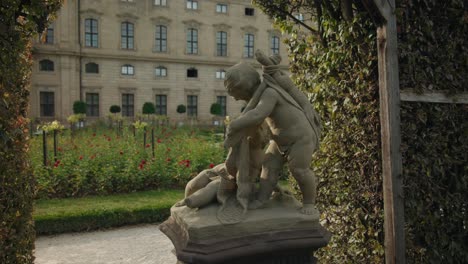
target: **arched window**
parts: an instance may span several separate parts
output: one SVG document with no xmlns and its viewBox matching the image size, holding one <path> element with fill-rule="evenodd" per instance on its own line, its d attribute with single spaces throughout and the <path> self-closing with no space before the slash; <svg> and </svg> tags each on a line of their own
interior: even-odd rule
<svg viewBox="0 0 468 264">
<path fill-rule="evenodd" d="M 190 78 L 197 78 L 198 76 L 198 71 L 197 69 L 192 67 L 192 68 L 187 69 L 187 77 Z"/>
<path fill-rule="evenodd" d="M 129 22 L 123 22 L 121 25 L 121 48 L 124 49 L 134 49 L 134 24 L 133 24 Z"/>
<path fill-rule="evenodd" d="M 159 66 L 155 68 L 155 76 L 160 77 L 166 77 L 167 75 L 167 68 L 166 68 L 162 66 Z"/>
<path fill-rule="evenodd" d="M 156 43 L 155 48 L 157 52 L 166 52 L 167 50 L 167 27 L 162 25 L 157 25 L 156 28 L 156 39 L 155 37 Z"/>
<path fill-rule="evenodd" d="M 40 71 L 54 71 L 54 62 L 50 60 L 46 59 L 39 61 Z"/>
<path fill-rule="evenodd" d="M 226 73 L 224 69 L 219 69 L 221 70 L 216 71 L 216 79 L 225 79 L 225 75 Z"/>
<path fill-rule="evenodd" d="M 85 65 L 85 72 L 88 73 L 95 73 L 95 74 L 99 73 L 99 65 L 95 63 L 91 62 L 90 62 Z"/>
<path fill-rule="evenodd" d="M 121 70 L 121 74 L 124 75 L 134 75 L 134 66 L 127 64 L 126 64 L 122 66 Z"/>
</svg>

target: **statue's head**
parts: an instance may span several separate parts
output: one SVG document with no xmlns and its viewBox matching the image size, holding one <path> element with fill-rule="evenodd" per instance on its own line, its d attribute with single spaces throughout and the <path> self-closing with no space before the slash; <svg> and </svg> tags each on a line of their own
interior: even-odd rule
<svg viewBox="0 0 468 264">
<path fill-rule="evenodd" d="M 246 63 L 241 62 L 227 69 L 226 74 L 226 78 L 224 82 L 224 85 L 229 95 L 233 97 L 237 100 L 250 100 L 253 94 L 258 87 L 261 82 L 260 77 L 258 73 L 253 67 Z"/>
</svg>

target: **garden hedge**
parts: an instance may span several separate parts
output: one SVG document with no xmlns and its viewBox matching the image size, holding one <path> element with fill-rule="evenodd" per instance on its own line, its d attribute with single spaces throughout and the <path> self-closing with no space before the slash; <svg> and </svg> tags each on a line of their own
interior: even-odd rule
<svg viewBox="0 0 468 264">
<path fill-rule="evenodd" d="M 330 244 L 318 253 L 319 261 L 323 263 L 384 263 L 384 251 L 382 183 L 376 37 L 376 25 L 360 1 L 312 1 L 254 0 L 256 4 L 275 20 L 277 27 L 290 35 L 284 42 L 289 48 L 293 78 L 300 88 L 310 93 L 313 104 L 322 116 L 324 130 L 321 146 L 312 164 L 319 181 L 318 205 L 322 214 L 322 222 L 333 234 Z M 405 195 L 405 214 L 408 263 L 466 263 L 468 254 L 466 221 L 467 163 L 468 157 L 466 105 L 444 105 L 428 103 L 403 103 L 401 110 L 403 168 Z M 449 93 L 466 92 L 468 55 L 467 50 L 467 1 L 455 0 L 442 1 L 430 0 L 396 1 L 398 28 L 400 79 L 401 89 L 412 88 L 417 91 L 428 90 L 442 90 Z M 311 17 L 317 25 L 307 29 L 312 23 L 299 21 L 294 15 L 301 12 L 307 20 Z"/>
<path fill-rule="evenodd" d="M 32 209 L 34 182 L 27 155 L 28 147 L 28 121 L 26 117 L 29 101 L 29 89 L 32 58 L 30 41 L 36 32 L 42 32 L 45 28 L 50 15 L 59 9 L 61 2 L 57 0 L 43 1 L 26 1 L 12 0 L 0 2 L 0 67 L 1 71 L 0 78 L 0 190 L 0 263 L 33 263 L 34 259 L 33 255 L 34 241 L 35 236 L 32 219 Z"/>
</svg>

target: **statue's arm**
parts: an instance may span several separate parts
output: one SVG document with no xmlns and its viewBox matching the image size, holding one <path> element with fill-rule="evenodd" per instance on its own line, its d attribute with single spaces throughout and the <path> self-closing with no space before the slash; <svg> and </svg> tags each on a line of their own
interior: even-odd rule
<svg viewBox="0 0 468 264">
<path fill-rule="evenodd" d="M 230 125 L 231 131 L 235 132 L 243 129 L 249 127 L 256 125 L 260 125 L 265 119 L 265 118 L 269 116 L 273 110 L 278 100 L 278 95 L 273 89 L 267 88 L 263 93 L 256 107 L 252 110 L 248 111 L 238 118 L 232 121 Z"/>
</svg>

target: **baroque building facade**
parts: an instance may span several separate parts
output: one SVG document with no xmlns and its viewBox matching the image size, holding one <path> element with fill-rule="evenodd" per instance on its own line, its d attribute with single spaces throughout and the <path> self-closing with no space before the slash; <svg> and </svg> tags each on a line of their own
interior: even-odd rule
<svg viewBox="0 0 468 264">
<path fill-rule="evenodd" d="M 282 65 L 287 71 L 286 47 L 281 42 L 281 33 L 272 27 L 272 22 L 246 0 L 69 0 L 64 3 L 57 17 L 41 41 L 36 41 L 33 46 L 34 62 L 32 80 L 30 117 L 42 120 L 58 120 L 65 122 L 67 117 L 73 113 L 73 102 L 80 100 L 87 102 L 87 117 L 93 119 L 107 117 L 111 105 L 120 105 L 123 116 L 131 118 L 141 113 L 144 102 L 153 102 L 156 107 L 156 114 L 168 116 L 172 122 L 190 117 L 206 124 L 212 119 L 209 107 L 216 102 L 222 105 L 223 115 L 237 116 L 245 103 L 235 101 L 227 95 L 223 85 L 225 69 L 241 61 L 251 63 L 260 70 L 254 58 L 254 51 L 259 48 L 269 54 L 280 54 L 284 58 Z M 176 113 L 177 105 L 186 105 L 187 112 L 183 114 Z"/>
</svg>

